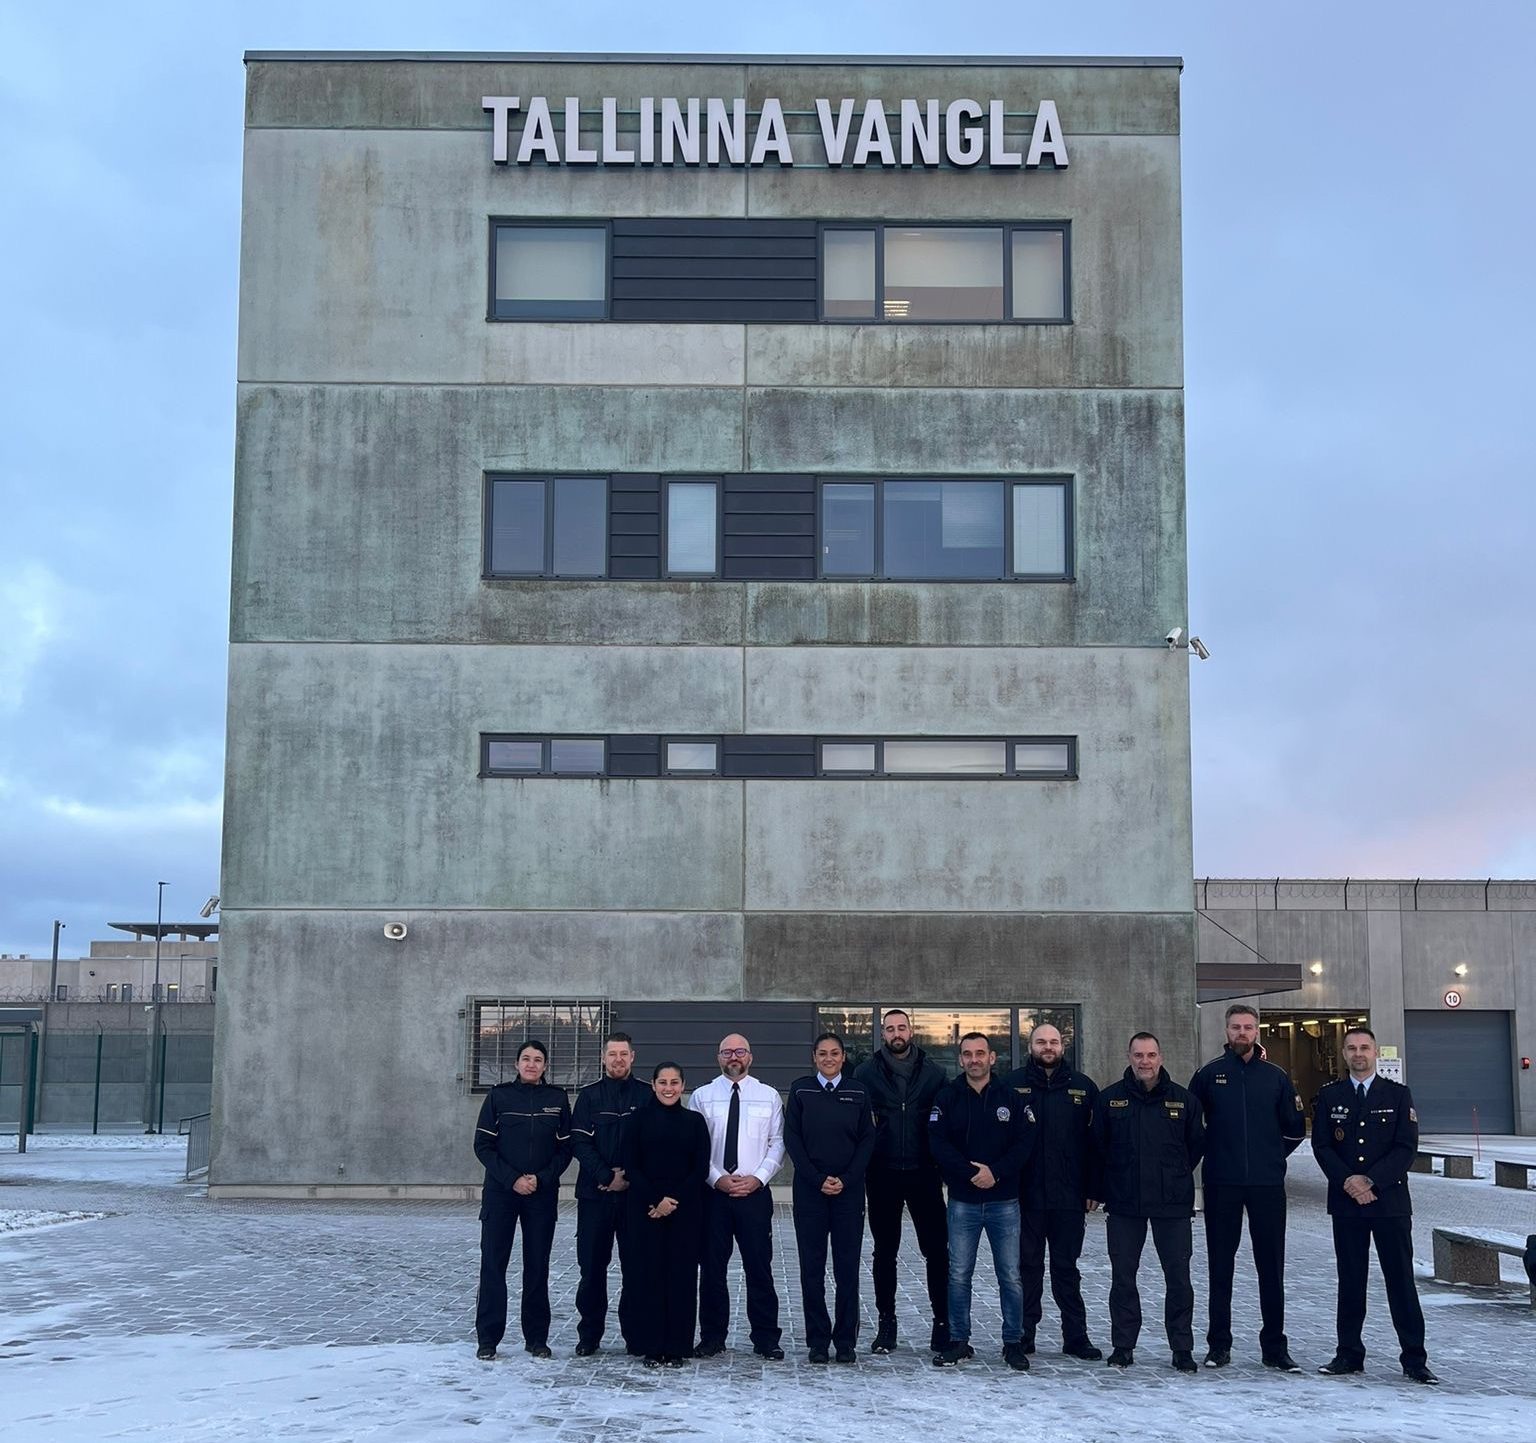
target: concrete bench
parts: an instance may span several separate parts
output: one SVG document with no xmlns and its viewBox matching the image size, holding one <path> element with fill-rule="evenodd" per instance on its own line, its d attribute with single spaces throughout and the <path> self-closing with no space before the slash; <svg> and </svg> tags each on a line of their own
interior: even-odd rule
<svg viewBox="0 0 1536 1443">
<path fill-rule="evenodd" d="M 1523 1246 L 1515 1235 L 1500 1233 L 1471 1233 L 1436 1227 L 1433 1231 L 1434 1277 L 1439 1281 L 1485 1287 L 1501 1287 L 1499 1255 L 1515 1256 L 1526 1262 L 1528 1276 L 1536 1257 L 1536 1235 L 1529 1236 Z M 1532 1306 L 1536 1308 L 1536 1276 L 1530 1282 Z"/>
<path fill-rule="evenodd" d="M 1523 1189 L 1529 1189 L 1532 1171 L 1536 1171 L 1536 1163 L 1495 1159 L 1495 1186 Z"/>
<path fill-rule="evenodd" d="M 1415 1173 L 1430 1174 L 1434 1171 L 1433 1164 L 1435 1160 L 1442 1160 L 1443 1174 L 1446 1178 L 1473 1179 L 1473 1155 L 1435 1150 L 1419 1150 L 1409 1170 Z"/>
</svg>

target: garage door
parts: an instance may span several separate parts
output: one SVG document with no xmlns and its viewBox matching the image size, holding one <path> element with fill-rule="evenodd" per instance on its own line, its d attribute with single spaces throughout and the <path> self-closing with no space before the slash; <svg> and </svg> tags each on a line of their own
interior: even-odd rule
<svg viewBox="0 0 1536 1443">
<path fill-rule="evenodd" d="M 1509 1013 L 1500 1011 L 1409 1011 L 1405 1013 L 1405 1070 L 1423 1132 L 1473 1132 L 1473 1107 L 1477 1109 L 1477 1127 L 1484 1133 L 1514 1133 Z"/>
</svg>

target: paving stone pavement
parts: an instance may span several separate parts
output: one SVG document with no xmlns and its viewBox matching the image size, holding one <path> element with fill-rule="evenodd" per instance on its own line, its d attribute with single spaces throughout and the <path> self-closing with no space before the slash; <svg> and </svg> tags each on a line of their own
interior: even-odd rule
<svg viewBox="0 0 1536 1443">
<path fill-rule="evenodd" d="M 166 1335 L 218 1338 L 240 1348 L 442 1342 L 472 1350 L 478 1227 L 473 1206 L 445 1203 L 210 1202 L 201 1187 L 176 1183 L 175 1158 L 169 1154 L 163 1179 L 66 1178 L 42 1153 L 31 1169 L 11 1158 L 0 1172 L 0 1207 L 107 1214 L 87 1221 L 0 1238 L 0 1358 L 58 1354 L 95 1337 Z M 1477 1297 L 1424 1282 L 1431 1362 L 1451 1386 L 1468 1394 L 1536 1396 L 1536 1318 L 1519 1292 Z M 1322 1178 L 1305 1152 L 1293 1161 L 1287 1287 L 1291 1349 L 1309 1372 L 1332 1353 L 1334 1276 Z M 562 1204 L 551 1285 L 554 1360 L 517 1362 L 555 1389 L 602 1389 L 614 1396 L 600 1408 L 602 1432 L 624 1434 L 623 1393 L 685 1386 L 676 1375 L 662 1381 L 616 1351 L 591 1360 L 574 1360 L 574 1203 Z M 1494 1188 L 1490 1183 L 1414 1177 L 1416 1251 L 1427 1261 L 1435 1223 L 1536 1232 L 1536 1194 Z M 745 1383 L 774 1367 L 827 1377 L 805 1363 L 793 1232 L 787 1206 L 775 1218 L 775 1266 L 788 1359 L 777 1366 L 753 1358 L 741 1327 L 730 1354 L 688 1369 Z M 909 1233 L 899 1272 L 900 1351 L 887 1360 L 861 1355 L 861 1375 L 887 1379 L 927 1367 L 927 1310 L 918 1257 Z M 1161 1287 L 1150 1245 L 1143 1269 L 1144 1331 L 1137 1357 L 1148 1382 L 1176 1389 L 1161 1331 Z M 1083 1258 L 1084 1288 L 1094 1339 L 1107 1348 L 1108 1275 L 1101 1214 L 1092 1216 Z M 1273 1378 L 1258 1366 L 1256 1296 L 1244 1251 L 1239 1260 L 1233 1375 Z M 962 1371 L 1002 1374 L 996 1303 L 983 1243 L 975 1305 L 977 1360 Z M 1114 1374 L 1060 1356 L 1058 1326 L 1048 1293 L 1033 1376 L 1065 1376 L 1111 1390 Z M 1366 1338 L 1373 1374 L 1396 1375 L 1396 1352 L 1379 1277 L 1373 1271 Z M 1204 1322 L 1203 1239 L 1196 1221 L 1197 1340 Z M 873 1315 L 866 1264 L 863 1301 L 866 1347 Z M 738 1271 L 732 1319 L 744 1318 Z"/>
</svg>

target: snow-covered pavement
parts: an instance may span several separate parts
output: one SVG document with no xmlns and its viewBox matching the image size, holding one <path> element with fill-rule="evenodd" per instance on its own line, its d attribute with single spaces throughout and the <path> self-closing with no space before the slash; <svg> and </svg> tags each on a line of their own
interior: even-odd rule
<svg viewBox="0 0 1536 1443">
<path fill-rule="evenodd" d="M 727 1356 L 658 1374 L 610 1349 L 592 1360 L 573 1358 L 574 1213 L 563 1211 L 552 1284 L 555 1359 L 540 1363 L 514 1348 L 490 1366 L 473 1360 L 472 1310 L 477 1227 L 473 1208 L 455 1204 L 209 1203 L 200 1186 L 183 1184 L 176 1138 L 36 1139 L 26 1157 L 0 1153 L 0 1429 L 8 1443 L 53 1440 L 436 1440 L 508 1435 L 521 1439 L 812 1439 L 933 1433 L 1078 1439 L 1189 1439 L 1236 1432 L 1284 1443 L 1396 1440 L 1530 1440 L 1536 1436 L 1536 1317 L 1516 1292 L 1493 1298 L 1424 1284 L 1431 1360 L 1445 1384 L 1432 1391 L 1402 1379 L 1378 1278 L 1372 1280 L 1368 1375 L 1338 1381 L 1313 1374 L 1332 1349 L 1332 1259 L 1319 1175 L 1304 1154 L 1293 1165 L 1289 1282 L 1291 1347 L 1309 1374 L 1286 1378 L 1258 1366 L 1256 1304 L 1239 1271 L 1237 1362 L 1187 1379 L 1171 1372 L 1159 1328 L 1161 1297 L 1149 1251 L 1142 1296 L 1149 1324 L 1128 1374 L 1058 1356 L 1049 1301 L 1033 1372 L 1017 1376 L 997 1359 L 996 1307 L 978 1273 L 978 1360 L 950 1373 L 929 1366 L 917 1275 L 903 1266 L 903 1347 L 889 1359 L 861 1354 L 857 1368 L 813 1368 L 803 1360 L 792 1227 L 781 1208 L 775 1263 L 786 1324 L 786 1362 L 762 1363 L 739 1340 Z M 1536 1230 L 1536 1199 L 1477 1183 L 1414 1177 L 1418 1253 L 1427 1260 L 1434 1223 Z M 1085 1291 L 1097 1340 L 1105 1342 L 1108 1275 L 1097 1218 L 1084 1251 Z M 1197 1332 L 1203 1320 L 1203 1243 L 1196 1237 Z"/>
</svg>

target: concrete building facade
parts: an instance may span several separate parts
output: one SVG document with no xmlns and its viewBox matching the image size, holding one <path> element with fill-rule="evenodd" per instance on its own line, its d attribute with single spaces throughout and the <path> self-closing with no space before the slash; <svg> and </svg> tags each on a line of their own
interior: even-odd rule
<svg viewBox="0 0 1536 1443">
<path fill-rule="evenodd" d="M 554 1029 L 573 1082 L 608 1024 L 708 1069 L 721 1032 L 746 1029 L 766 1073 L 802 1069 L 814 1027 L 830 1018 L 867 1046 L 876 1008 L 907 1005 L 940 1050 L 972 1024 L 996 1034 L 1005 1062 L 1042 1015 L 1064 1022 L 1090 1072 L 1117 1074 L 1132 1029 L 1159 1030 L 1176 1073 L 1195 1063 L 1182 368 L 1178 61 L 378 55 L 248 55 L 228 747 L 213 1191 L 460 1186 L 478 1176 L 467 1142 L 477 1098 L 526 1029 Z M 794 161 L 745 153 L 776 104 Z M 683 160 L 689 99 L 700 101 L 701 163 Z M 659 159 L 674 99 L 673 163 Z"/>
</svg>

